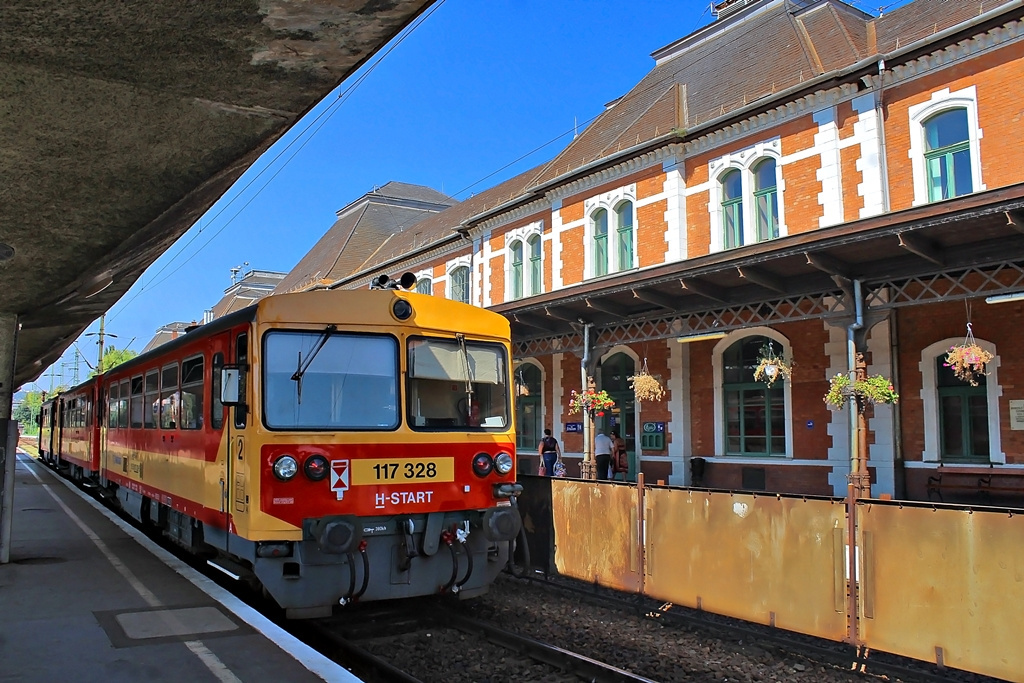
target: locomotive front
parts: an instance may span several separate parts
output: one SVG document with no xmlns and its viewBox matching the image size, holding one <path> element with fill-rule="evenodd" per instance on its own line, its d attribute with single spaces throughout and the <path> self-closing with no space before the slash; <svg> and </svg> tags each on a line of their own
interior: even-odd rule
<svg viewBox="0 0 1024 683">
<path fill-rule="evenodd" d="M 468 597 L 484 593 L 504 565 L 522 523 L 513 499 L 522 489 L 516 481 L 508 322 L 503 317 L 474 307 L 412 292 L 386 291 L 325 291 L 270 297 L 260 303 L 248 372 L 239 367 L 237 383 L 227 385 L 251 411 L 251 418 L 228 439 L 233 444 L 234 534 L 251 544 L 242 555 L 261 584 L 292 617 L 320 616 L 352 600 L 377 600 L 447 593 Z"/>
</svg>

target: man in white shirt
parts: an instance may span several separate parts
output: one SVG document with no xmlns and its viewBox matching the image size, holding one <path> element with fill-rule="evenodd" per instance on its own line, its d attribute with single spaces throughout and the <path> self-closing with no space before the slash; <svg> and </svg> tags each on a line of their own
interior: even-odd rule
<svg viewBox="0 0 1024 683">
<path fill-rule="evenodd" d="M 606 433 L 598 433 L 595 438 L 595 452 L 596 478 L 600 480 L 605 480 L 609 478 L 609 470 L 613 445 L 612 439 Z"/>
</svg>

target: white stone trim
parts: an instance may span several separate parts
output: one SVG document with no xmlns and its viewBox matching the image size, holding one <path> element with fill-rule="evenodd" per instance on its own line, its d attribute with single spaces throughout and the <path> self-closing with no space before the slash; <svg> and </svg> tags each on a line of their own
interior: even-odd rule
<svg viewBox="0 0 1024 683">
<path fill-rule="evenodd" d="M 714 395 L 714 413 L 713 417 L 715 453 L 722 456 L 726 461 L 733 462 L 733 457 L 725 455 L 724 413 L 724 399 L 722 355 L 734 343 L 748 336 L 765 336 L 781 345 L 783 357 L 791 357 L 791 346 L 787 337 L 772 328 L 766 327 L 753 327 L 733 331 L 716 343 L 712 354 Z M 784 458 L 793 459 L 793 445 L 792 382 L 784 382 L 785 448 L 785 456 L 766 456 L 762 459 L 754 459 L 762 463 L 774 463 Z"/>
<path fill-rule="evenodd" d="M 825 227 L 844 223 L 844 208 L 842 188 L 841 159 L 839 148 L 839 132 L 836 120 L 835 106 L 815 111 L 812 118 L 819 128 L 815 135 L 813 148 L 820 154 L 820 165 L 816 173 L 816 179 L 821 182 L 822 190 L 817 196 L 818 203 L 822 208 L 822 215 L 819 219 L 819 227 Z"/>
<path fill-rule="evenodd" d="M 664 263 L 686 260 L 688 253 L 686 195 L 685 176 L 677 167 L 666 171 L 666 177 L 664 183 L 664 190 L 660 195 L 666 199 L 666 209 L 664 213 L 664 218 L 666 226 L 666 249 L 664 257 Z"/>
<path fill-rule="evenodd" d="M 669 485 L 684 486 L 689 484 L 688 458 L 692 455 L 691 429 L 686 428 L 686 422 L 691 415 L 690 404 L 690 388 L 689 345 L 677 343 L 672 339 L 664 341 L 668 348 L 668 366 L 669 376 L 666 387 L 669 391 L 671 399 L 668 404 L 670 419 L 668 428 L 672 438 L 668 446 L 668 457 L 672 464 L 672 472 L 669 478 Z"/>
<path fill-rule="evenodd" d="M 854 125 L 854 134 L 852 138 L 861 147 L 856 162 L 856 168 L 861 174 L 862 182 L 857 185 L 857 194 L 863 199 L 863 204 L 859 211 L 859 218 L 865 218 L 885 213 L 885 198 L 880 160 L 880 137 L 879 118 L 874 95 L 870 93 L 856 98 L 851 102 L 854 112 L 859 116 Z"/>
<path fill-rule="evenodd" d="M 829 410 L 829 420 L 826 427 L 831 443 L 827 451 L 828 462 L 833 468 L 828 477 L 829 484 L 833 487 L 833 496 L 845 496 L 848 488 L 851 460 L 850 441 L 851 437 L 849 412 L 845 410 Z M 829 337 L 824 347 L 824 354 L 830 360 L 822 381 L 827 382 L 837 374 L 846 374 L 848 370 L 848 342 L 845 328 L 829 324 L 823 320 L 822 324 Z M 828 300 L 829 308 L 834 304 L 834 300 Z"/>
<path fill-rule="evenodd" d="M 445 275 L 443 279 L 445 283 L 445 295 L 447 299 L 454 301 L 451 288 L 452 274 L 458 268 L 464 266 L 470 269 L 469 284 L 471 291 L 472 289 L 474 275 L 471 260 L 470 254 L 466 254 L 447 261 L 445 265 Z M 474 292 L 470 291 L 470 303 L 472 303 L 473 293 Z"/>
<path fill-rule="evenodd" d="M 878 404 L 873 406 L 872 415 L 868 421 L 868 426 L 874 437 L 866 455 L 866 465 L 875 469 L 875 482 L 871 484 L 871 496 L 876 498 L 885 493 L 895 495 L 895 461 L 896 445 L 894 409 L 892 405 Z M 890 379 L 893 375 L 892 368 L 890 324 L 887 319 L 873 326 L 868 334 L 867 347 L 872 362 L 866 369 L 868 376 L 881 375 Z"/>
<path fill-rule="evenodd" d="M 945 338 L 922 349 L 919 367 L 922 385 L 920 396 L 923 401 L 924 433 L 924 447 L 921 461 L 935 463 L 941 462 L 940 450 L 938 393 L 936 371 L 936 359 L 946 353 L 951 346 L 963 343 L 963 338 Z M 994 464 L 1006 464 L 1006 458 L 1001 446 L 1000 417 L 1000 409 L 999 400 L 1003 392 L 998 379 L 998 371 L 1001 361 L 994 344 L 983 339 L 976 339 L 977 345 L 993 355 L 993 359 L 985 365 L 988 372 L 986 381 L 987 397 L 990 462 Z"/>
<path fill-rule="evenodd" d="M 564 447 L 564 439 L 562 435 L 564 426 L 562 421 L 563 413 L 564 375 L 562 367 L 563 353 L 556 353 L 552 355 L 551 390 L 552 420 L 551 428 L 554 435 L 558 435 L 560 445 Z"/>
<path fill-rule="evenodd" d="M 925 162 L 925 144 L 924 123 L 926 119 L 945 111 L 955 109 L 965 109 L 967 115 L 972 178 L 972 192 L 979 192 L 987 189 L 981 177 L 980 141 L 984 135 L 979 126 L 976 87 L 972 85 L 953 93 L 947 88 L 932 93 L 929 101 L 908 107 L 910 143 L 908 153 L 912 166 L 914 189 L 913 206 L 929 203 Z"/>
</svg>

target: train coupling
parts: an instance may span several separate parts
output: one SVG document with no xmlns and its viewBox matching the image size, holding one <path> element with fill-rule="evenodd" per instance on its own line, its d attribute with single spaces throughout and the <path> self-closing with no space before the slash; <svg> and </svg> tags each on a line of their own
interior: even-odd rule
<svg viewBox="0 0 1024 683">
<path fill-rule="evenodd" d="M 518 483 L 503 483 L 494 485 L 493 493 L 496 498 L 510 498 L 519 496 L 523 491 L 523 486 Z"/>
</svg>

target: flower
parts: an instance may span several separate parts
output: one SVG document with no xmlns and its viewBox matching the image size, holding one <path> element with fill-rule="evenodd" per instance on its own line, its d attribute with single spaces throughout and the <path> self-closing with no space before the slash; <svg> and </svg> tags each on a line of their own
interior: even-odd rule
<svg viewBox="0 0 1024 683">
<path fill-rule="evenodd" d="M 638 374 L 628 377 L 629 382 L 634 391 L 636 399 L 640 401 L 661 400 L 665 393 L 665 391 L 658 379 L 651 375 L 647 368 L 646 358 L 643 367 Z"/>
<path fill-rule="evenodd" d="M 880 375 L 876 375 L 859 380 L 853 381 L 848 374 L 841 373 L 834 376 L 830 381 L 830 387 L 823 399 L 826 404 L 835 409 L 842 409 L 851 397 L 858 398 L 858 408 L 862 402 L 893 404 L 898 403 L 899 396 L 890 380 Z"/>
<path fill-rule="evenodd" d="M 985 375 L 985 365 L 992 360 L 993 355 L 976 344 L 968 341 L 963 344 L 950 347 L 943 366 L 951 368 L 955 376 L 962 381 L 968 382 L 972 386 L 978 386 L 977 375 Z"/>
<path fill-rule="evenodd" d="M 609 410 L 616 405 L 606 391 L 598 391 L 588 390 L 581 392 L 573 390 L 570 397 L 569 408 L 570 414 L 585 412 L 591 415 L 603 416 L 605 411 Z"/>
<path fill-rule="evenodd" d="M 758 364 L 755 370 L 754 375 L 755 380 L 764 381 L 770 388 L 776 380 L 780 378 L 787 380 L 791 378 L 793 365 L 792 361 L 787 363 L 783 358 L 775 355 L 773 344 L 769 343 L 761 348 L 758 359 Z"/>
</svg>

